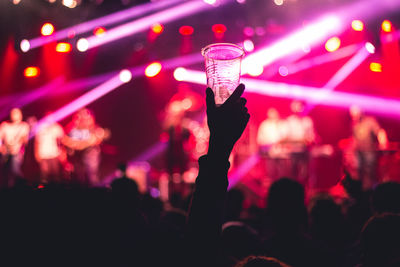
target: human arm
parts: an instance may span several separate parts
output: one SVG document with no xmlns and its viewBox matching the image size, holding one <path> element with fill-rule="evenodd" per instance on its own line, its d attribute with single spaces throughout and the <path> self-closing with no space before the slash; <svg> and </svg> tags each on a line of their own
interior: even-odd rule
<svg viewBox="0 0 400 267">
<path fill-rule="evenodd" d="M 213 93 L 209 87 L 206 92 L 208 124 L 210 131 L 209 147 L 208 153 L 199 159 L 199 172 L 196 182 L 196 186 L 189 213 L 188 224 L 188 238 L 190 243 L 194 248 L 191 254 L 195 253 L 197 259 L 199 255 L 204 263 L 211 263 L 208 261 L 215 259 L 218 253 L 219 236 L 221 231 L 223 209 L 224 209 L 225 196 L 227 191 L 228 181 L 227 173 L 230 165 L 228 160 L 231 152 L 235 144 L 242 134 L 250 118 L 246 106 L 246 101 L 242 96 L 244 89 L 244 85 L 240 85 L 226 102 L 218 108 L 215 104 Z"/>
</svg>

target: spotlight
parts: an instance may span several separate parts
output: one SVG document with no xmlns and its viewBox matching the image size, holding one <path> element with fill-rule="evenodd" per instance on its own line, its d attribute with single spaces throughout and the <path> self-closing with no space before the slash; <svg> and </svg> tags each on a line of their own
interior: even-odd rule
<svg viewBox="0 0 400 267">
<path fill-rule="evenodd" d="M 274 3 L 279 6 L 283 5 L 284 1 L 282 0 L 274 0 Z"/>
<path fill-rule="evenodd" d="M 187 73 L 186 69 L 182 67 L 179 67 L 175 69 L 173 74 L 174 78 L 178 81 L 182 81 L 186 79 Z"/>
<path fill-rule="evenodd" d="M 106 32 L 106 29 L 103 27 L 96 27 L 93 32 L 95 36 L 99 37 L 103 36 Z"/>
<path fill-rule="evenodd" d="M 211 5 L 215 5 L 217 1 L 218 0 L 203 0 L 204 2 Z"/>
<path fill-rule="evenodd" d="M 289 71 L 287 67 L 285 66 L 280 66 L 278 70 L 279 74 L 282 76 L 287 76 L 289 73 Z"/>
<path fill-rule="evenodd" d="M 42 26 L 41 30 L 41 34 L 44 36 L 49 36 L 53 34 L 54 30 L 54 26 L 50 23 L 46 23 Z"/>
<path fill-rule="evenodd" d="M 254 49 L 254 43 L 250 40 L 248 39 L 244 41 L 243 44 L 244 50 L 248 52 L 252 52 Z"/>
<path fill-rule="evenodd" d="M 320 42 L 335 33 L 339 32 L 342 28 L 340 17 L 332 16 L 325 16 L 293 33 L 286 36 L 274 43 L 259 49 L 246 57 L 242 63 L 242 74 L 245 74 L 248 67 L 249 68 L 255 64 L 259 64 L 266 66 L 277 60 L 300 51 L 305 45 L 310 46 Z"/>
<path fill-rule="evenodd" d="M 212 31 L 216 34 L 221 34 L 225 33 L 227 29 L 225 25 L 223 24 L 214 24 L 212 27 Z"/>
<path fill-rule="evenodd" d="M 71 45 L 68 43 L 60 42 L 62 43 L 58 43 L 56 47 L 56 51 L 60 53 L 67 53 L 71 51 Z"/>
<path fill-rule="evenodd" d="M 132 74 L 130 70 L 125 69 L 123 70 L 119 73 L 119 77 L 120 81 L 124 83 L 128 83 L 132 78 Z"/>
<path fill-rule="evenodd" d="M 20 48 L 22 52 L 28 52 L 30 49 L 30 43 L 27 39 L 23 39 L 20 43 Z"/>
<path fill-rule="evenodd" d="M 325 43 L 325 47 L 328 52 L 333 52 L 337 50 L 340 46 L 341 42 L 339 38 L 337 37 L 333 37 L 331 38 Z"/>
<path fill-rule="evenodd" d="M 364 23 L 360 20 L 353 20 L 351 24 L 353 30 L 356 31 L 363 31 L 364 27 Z"/>
<path fill-rule="evenodd" d="M 245 27 L 243 30 L 243 34 L 249 37 L 253 36 L 255 33 L 254 29 L 251 27 Z"/>
<path fill-rule="evenodd" d="M 192 35 L 194 31 L 193 27 L 185 25 L 186 26 L 181 26 L 179 30 L 179 33 L 182 35 L 187 36 Z"/>
<path fill-rule="evenodd" d="M 39 75 L 40 71 L 41 70 L 37 67 L 27 67 L 24 71 L 24 76 L 29 78 L 36 77 Z"/>
<path fill-rule="evenodd" d="M 375 52 L 375 47 L 372 43 L 368 42 L 365 44 L 366 51 L 367 50 L 370 54 L 374 54 Z"/>
<path fill-rule="evenodd" d="M 80 52 L 84 52 L 88 50 L 89 46 L 89 44 L 87 40 L 88 39 L 82 38 L 78 40 L 77 44 L 77 48 Z"/>
<path fill-rule="evenodd" d="M 145 72 L 146 77 L 154 77 L 159 74 L 162 68 L 162 65 L 158 62 L 154 62 L 152 63 L 146 67 Z"/>
<path fill-rule="evenodd" d="M 263 73 L 264 69 L 262 65 L 260 64 L 255 64 L 253 65 L 249 68 L 248 69 L 247 75 L 248 74 L 251 76 L 255 77 L 259 76 Z"/>
<path fill-rule="evenodd" d="M 63 5 L 69 8 L 75 8 L 77 5 L 78 4 L 76 0 L 63 0 L 62 3 Z"/>
<path fill-rule="evenodd" d="M 159 23 L 155 23 L 157 24 L 152 25 L 151 30 L 156 34 L 161 34 L 163 31 L 164 30 L 164 26 L 161 24 Z"/>
<path fill-rule="evenodd" d="M 382 26 L 381 24 L 382 31 L 387 32 L 391 32 L 392 30 L 392 24 L 389 20 L 385 20 L 382 22 Z"/>
<path fill-rule="evenodd" d="M 379 63 L 375 62 L 371 62 L 369 67 L 372 72 L 382 72 L 382 65 Z"/>
</svg>

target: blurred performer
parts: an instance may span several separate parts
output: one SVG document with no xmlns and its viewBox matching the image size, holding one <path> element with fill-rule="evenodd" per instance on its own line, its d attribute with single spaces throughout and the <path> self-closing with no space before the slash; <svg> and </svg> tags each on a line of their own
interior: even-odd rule
<svg viewBox="0 0 400 267">
<path fill-rule="evenodd" d="M 41 183 L 61 182 L 61 165 L 59 157 L 60 157 L 62 151 L 60 147 L 61 141 L 64 136 L 64 131 L 62 127 L 56 122 L 52 118 L 51 114 L 47 114 L 47 119 L 39 128 L 35 138 L 35 156 L 38 163 L 39 163 L 41 176 Z"/>
<path fill-rule="evenodd" d="M 186 171 L 188 162 L 188 156 L 185 150 L 185 142 L 190 138 L 190 133 L 188 129 L 184 125 L 184 119 L 185 109 L 183 109 L 181 101 L 172 101 L 168 106 L 166 112 L 166 118 L 164 122 L 164 128 L 168 135 L 168 145 L 166 157 L 166 162 L 168 174 L 172 175 L 175 173 L 182 174 Z"/>
<path fill-rule="evenodd" d="M 23 175 L 27 182 L 31 184 L 35 185 L 40 183 L 40 167 L 36 159 L 35 154 L 35 138 L 29 138 L 29 139 L 25 147 L 24 154 L 23 162 L 21 168 Z M 36 128 L 37 124 L 37 119 L 35 116 L 31 116 L 25 119 L 28 124 L 30 129 L 30 137 L 32 137 L 31 132 L 32 134 L 32 130 Z"/>
<path fill-rule="evenodd" d="M 74 115 L 70 124 L 67 128 L 67 133 L 62 140 L 62 142 L 66 147 L 70 149 L 69 156 L 74 169 L 73 172 L 73 178 L 75 178 L 75 182 L 88 186 L 95 185 L 98 181 L 98 170 L 100 162 L 100 154 L 101 152 L 100 145 L 104 139 L 108 138 L 110 134 L 108 131 L 96 125 L 94 115 L 87 109 L 85 108 L 80 110 Z"/>
<path fill-rule="evenodd" d="M 352 118 L 352 122 L 354 151 L 357 162 L 357 169 L 358 177 L 362 182 L 364 189 L 371 189 L 378 181 L 377 173 L 378 165 L 378 150 L 387 148 L 388 142 L 385 130 L 381 128 L 377 121 L 373 117 L 364 115 L 359 107 L 353 105 L 350 109 L 350 114 Z"/>
<path fill-rule="evenodd" d="M 281 120 L 278 111 L 274 108 L 269 108 L 267 112 L 267 119 L 263 121 L 260 125 L 258 129 L 257 138 L 257 143 L 261 154 L 267 156 L 267 171 L 268 177 L 274 180 L 286 175 L 284 172 L 284 161 L 287 156 L 283 154 L 282 148 L 280 144 L 286 138 L 287 132 L 287 127 L 285 121 Z"/>
<path fill-rule="evenodd" d="M 168 197 L 171 202 L 182 198 L 185 191 L 185 186 L 183 178 L 184 172 L 188 170 L 189 158 L 188 148 L 189 144 L 190 134 L 187 121 L 185 123 L 185 109 L 182 101 L 178 100 L 174 100 L 167 105 L 164 123 L 163 127 L 165 132 L 168 137 L 168 143 L 165 155 L 166 170 L 168 174 Z"/>
<path fill-rule="evenodd" d="M 24 152 L 25 145 L 27 144 L 29 137 L 29 126 L 26 122 L 22 121 L 23 117 L 21 110 L 17 108 L 13 108 L 10 113 L 10 122 L 3 122 L 0 126 L 0 149 L 2 156 L 2 160 L 3 164 L 2 169 L 2 187 L 11 187 L 14 185 L 16 177 L 21 177 L 22 175 L 21 168 Z"/>
<path fill-rule="evenodd" d="M 291 158 L 292 171 L 291 176 L 298 179 L 298 181 L 304 184 L 308 184 L 308 170 L 309 156 L 308 149 L 310 145 L 314 143 L 315 139 L 314 125 L 312 120 L 309 116 L 305 116 L 301 115 L 304 110 L 304 104 L 301 102 L 296 100 L 291 103 L 291 110 L 293 114 L 287 118 L 287 134 L 285 142 L 289 153 Z"/>
</svg>

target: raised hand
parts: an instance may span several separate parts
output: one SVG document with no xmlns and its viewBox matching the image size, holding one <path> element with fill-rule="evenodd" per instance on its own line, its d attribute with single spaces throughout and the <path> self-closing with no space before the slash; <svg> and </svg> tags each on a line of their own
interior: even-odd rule
<svg viewBox="0 0 400 267">
<path fill-rule="evenodd" d="M 209 130 L 210 130 L 210 138 L 208 154 L 210 156 L 222 156 L 228 158 L 235 144 L 241 136 L 248 123 L 250 116 L 246 107 L 246 99 L 241 97 L 245 88 L 244 84 L 240 84 L 229 98 L 221 106 L 217 107 L 215 103 L 213 91 L 209 88 L 207 88 L 206 93 L 207 113 Z"/>
</svg>

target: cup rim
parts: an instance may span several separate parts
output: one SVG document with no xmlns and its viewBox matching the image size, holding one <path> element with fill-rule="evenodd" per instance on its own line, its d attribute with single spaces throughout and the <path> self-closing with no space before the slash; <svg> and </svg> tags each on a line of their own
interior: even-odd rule
<svg viewBox="0 0 400 267">
<path fill-rule="evenodd" d="M 231 59 L 214 59 L 212 60 L 221 61 L 227 61 L 236 60 L 236 59 L 244 57 L 245 53 L 245 50 L 240 46 L 233 43 L 212 43 L 201 49 L 201 53 L 203 57 L 206 57 L 205 52 L 205 50 L 209 49 L 211 47 L 220 45 L 231 46 L 237 48 L 242 51 L 242 53 L 241 55 Z"/>
</svg>

